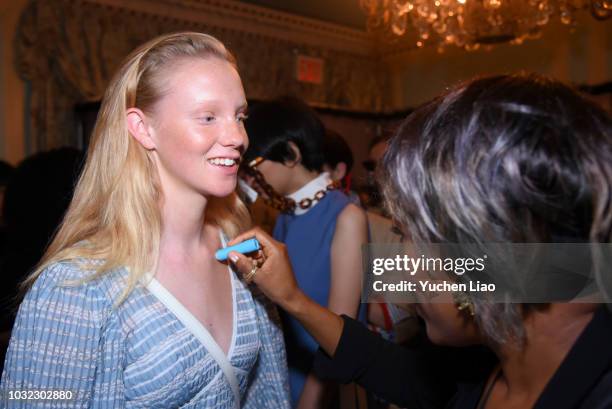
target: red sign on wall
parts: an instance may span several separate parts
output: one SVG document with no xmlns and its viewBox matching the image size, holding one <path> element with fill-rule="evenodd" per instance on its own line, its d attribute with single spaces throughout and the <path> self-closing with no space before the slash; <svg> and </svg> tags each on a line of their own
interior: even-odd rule
<svg viewBox="0 0 612 409">
<path fill-rule="evenodd" d="M 324 61 L 323 59 L 299 55 L 297 57 L 297 81 L 304 82 L 316 84 L 323 84 L 323 77 Z"/>
</svg>

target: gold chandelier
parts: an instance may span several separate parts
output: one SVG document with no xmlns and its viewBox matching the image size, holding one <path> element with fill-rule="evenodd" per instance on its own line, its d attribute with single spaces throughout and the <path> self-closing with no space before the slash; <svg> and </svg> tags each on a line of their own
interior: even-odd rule
<svg viewBox="0 0 612 409">
<path fill-rule="evenodd" d="M 411 32 L 413 27 L 416 36 L 414 40 L 416 47 L 422 47 L 429 42 L 437 44 L 440 50 L 447 45 L 455 45 L 471 51 L 484 45 L 506 42 L 519 44 L 527 39 L 540 37 L 542 27 L 557 18 L 565 25 L 575 26 L 576 12 L 587 9 L 598 20 L 608 19 L 612 14 L 612 0 L 360 0 L 360 4 L 367 14 L 367 28 L 371 31 L 382 31 L 399 37 Z"/>
</svg>

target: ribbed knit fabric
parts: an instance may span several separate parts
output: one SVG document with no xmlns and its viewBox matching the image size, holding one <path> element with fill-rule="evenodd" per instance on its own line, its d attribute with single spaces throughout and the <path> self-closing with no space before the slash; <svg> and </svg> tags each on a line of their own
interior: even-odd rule
<svg viewBox="0 0 612 409">
<path fill-rule="evenodd" d="M 101 278 L 76 287 L 67 287 L 65 281 L 82 279 L 88 272 L 73 261 L 50 265 L 41 275 L 27 294 L 19 309 L 6 358 L 0 389 L 3 401 L 1 407 L 22 408 L 232 408 L 234 398 L 230 387 L 216 362 L 197 338 L 152 294 L 143 286 L 138 286 L 119 307 L 113 304 L 121 292 L 127 271 L 123 268 L 106 274 Z M 289 408 L 289 396 L 285 351 L 276 309 L 260 294 L 247 287 L 231 273 L 234 302 L 234 332 L 228 356 L 238 378 L 243 408 Z M 23 391 L 46 390 L 69 391 L 74 395 L 72 400 L 23 401 L 7 400 L 10 391 Z"/>
</svg>

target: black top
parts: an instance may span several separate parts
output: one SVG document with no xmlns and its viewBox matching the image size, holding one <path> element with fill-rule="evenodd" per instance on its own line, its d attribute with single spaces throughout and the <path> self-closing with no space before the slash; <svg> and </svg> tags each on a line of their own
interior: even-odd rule
<svg viewBox="0 0 612 409">
<path fill-rule="evenodd" d="M 330 358 L 321 349 L 316 353 L 315 370 L 320 377 L 345 382 L 357 382 L 376 395 L 400 406 L 416 408 L 476 409 L 488 377 L 496 364 L 496 358 L 483 348 L 456 348 L 440 347 L 429 344 L 421 345 L 414 348 L 406 348 L 384 340 L 350 318 L 343 316 L 345 325 L 334 357 Z M 612 409 L 612 314 L 602 305 L 579 337 L 535 404 L 534 409 Z"/>
</svg>

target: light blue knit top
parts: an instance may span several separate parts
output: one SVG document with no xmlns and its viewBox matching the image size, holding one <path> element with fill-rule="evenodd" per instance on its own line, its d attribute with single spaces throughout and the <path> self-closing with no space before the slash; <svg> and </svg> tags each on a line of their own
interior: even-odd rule
<svg viewBox="0 0 612 409">
<path fill-rule="evenodd" d="M 98 279 L 77 287 L 67 287 L 62 283 L 84 277 L 88 272 L 74 262 L 55 263 L 45 269 L 27 294 L 19 309 L 6 358 L 0 389 L 3 401 L 0 407 L 17 408 L 232 408 L 236 406 L 230 384 L 217 363 L 190 327 L 167 307 L 167 302 L 141 284 L 118 306 L 113 306 L 122 290 L 127 271 L 123 268 L 108 273 Z M 233 299 L 233 335 L 227 357 L 236 375 L 243 408 L 286 408 L 290 407 L 285 348 L 276 310 L 265 297 L 252 288 L 248 288 L 230 271 Z M 73 399 L 68 401 L 53 400 L 37 401 L 8 400 L 11 391 L 43 390 L 72 391 Z"/>
</svg>

